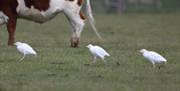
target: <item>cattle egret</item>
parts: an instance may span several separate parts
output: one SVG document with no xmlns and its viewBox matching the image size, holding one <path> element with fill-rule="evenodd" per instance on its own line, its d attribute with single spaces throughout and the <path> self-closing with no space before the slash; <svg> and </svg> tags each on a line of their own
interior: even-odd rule
<svg viewBox="0 0 180 91">
<path fill-rule="evenodd" d="M 36 57 L 37 54 L 33 49 L 32 47 L 25 43 L 20 42 L 17 42 L 13 44 L 16 45 L 19 52 L 23 54 L 23 56 L 20 60 L 20 61 L 24 59 L 26 55 L 35 55 Z"/>
<path fill-rule="evenodd" d="M 92 54 L 94 57 L 94 59 L 92 63 L 95 63 L 96 62 L 96 58 L 99 57 L 100 58 L 106 63 L 105 59 L 104 61 L 105 56 L 110 56 L 104 49 L 98 46 L 94 46 L 91 44 L 90 44 L 85 47 L 89 48 L 89 50 Z"/>
<path fill-rule="evenodd" d="M 146 59 L 148 59 L 152 64 L 155 69 L 155 63 L 160 63 L 164 62 L 166 65 L 167 61 L 164 57 L 157 53 L 153 51 L 149 51 L 145 49 L 141 49 L 140 51 Z"/>
</svg>

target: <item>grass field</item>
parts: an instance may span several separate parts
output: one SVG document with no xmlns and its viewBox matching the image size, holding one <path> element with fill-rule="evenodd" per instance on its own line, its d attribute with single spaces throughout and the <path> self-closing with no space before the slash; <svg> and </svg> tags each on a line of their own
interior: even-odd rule
<svg viewBox="0 0 180 91">
<path fill-rule="evenodd" d="M 22 62 L 17 61 L 23 56 L 15 49 L 17 48 L 7 46 L 7 37 L 8 35 L 5 26 L 1 26 L 0 31 L 0 91 L 179 91 L 180 89 L 180 13 L 164 13 L 162 14 L 135 14 L 113 15 L 106 15 L 98 14 L 95 16 L 98 28 L 104 40 L 103 42 L 99 41 L 89 26 L 87 25 L 83 31 L 80 44 L 78 48 L 70 48 L 69 40 L 71 32 L 67 21 L 64 16 L 60 15 L 51 21 L 41 25 L 31 22 L 20 20 L 18 22 L 16 34 L 16 41 L 21 41 L 29 44 L 37 51 L 38 55 L 37 57 L 26 57 Z M 157 51 L 168 59 L 168 64 L 160 69 L 156 68 L 152 68 L 152 64 L 142 57 L 142 55 L 137 51 L 142 48 Z M 95 65 L 85 65 L 92 61 L 92 58 L 88 50 L 85 46 L 90 43 L 102 46 L 112 55 L 106 59 L 108 61 L 106 65 L 99 59 Z M 119 65 L 116 65 L 118 61 Z"/>
</svg>

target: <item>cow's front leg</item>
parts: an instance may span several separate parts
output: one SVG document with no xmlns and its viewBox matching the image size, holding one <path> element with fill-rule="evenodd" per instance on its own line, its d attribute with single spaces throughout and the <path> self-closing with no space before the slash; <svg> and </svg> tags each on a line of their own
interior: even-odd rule
<svg viewBox="0 0 180 91">
<path fill-rule="evenodd" d="M 8 45 L 12 45 L 11 46 L 13 45 L 15 41 L 14 37 L 16 28 L 16 23 L 17 19 L 15 15 L 10 13 L 8 13 L 9 19 L 7 25 L 7 29 L 9 34 Z"/>
</svg>

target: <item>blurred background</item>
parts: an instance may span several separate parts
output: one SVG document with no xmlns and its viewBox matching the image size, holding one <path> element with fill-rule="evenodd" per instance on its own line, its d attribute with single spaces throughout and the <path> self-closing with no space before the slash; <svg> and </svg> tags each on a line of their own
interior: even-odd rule
<svg viewBox="0 0 180 91">
<path fill-rule="evenodd" d="M 136 12 L 157 13 L 162 12 L 180 12 L 180 0 L 91 0 L 92 5 L 93 9 L 93 11 L 95 10 L 96 12 L 107 13 L 115 13 L 117 14 Z"/>
</svg>

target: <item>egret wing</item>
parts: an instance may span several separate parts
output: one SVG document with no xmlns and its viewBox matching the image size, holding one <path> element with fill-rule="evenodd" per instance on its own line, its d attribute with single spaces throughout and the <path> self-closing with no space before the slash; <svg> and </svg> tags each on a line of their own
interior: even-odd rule
<svg viewBox="0 0 180 91">
<path fill-rule="evenodd" d="M 109 56 L 109 54 L 102 48 L 98 46 L 94 46 L 99 56 L 100 55 L 105 56 L 105 55 Z"/>
<path fill-rule="evenodd" d="M 166 59 L 162 56 L 159 54 L 153 51 L 151 51 L 149 52 L 152 59 L 159 61 L 166 61 Z"/>
<path fill-rule="evenodd" d="M 20 52 L 23 54 L 26 54 L 26 51 L 23 45 L 18 45 L 17 48 L 19 51 Z"/>
<path fill-rule="evenodd" d="M 27 44 L 23 43 L 23 47 L 24 49 L 27 53 L 28 54 L 35 54 L 36 56 L 36 53 L 33 49 L 32 47 Z"/>
</svg>

